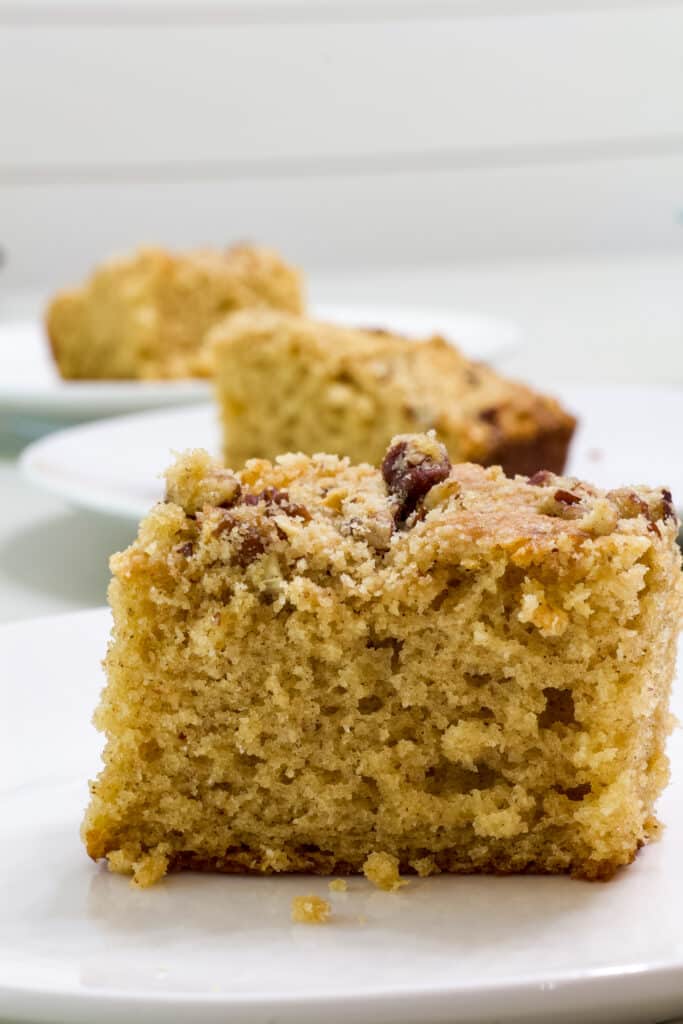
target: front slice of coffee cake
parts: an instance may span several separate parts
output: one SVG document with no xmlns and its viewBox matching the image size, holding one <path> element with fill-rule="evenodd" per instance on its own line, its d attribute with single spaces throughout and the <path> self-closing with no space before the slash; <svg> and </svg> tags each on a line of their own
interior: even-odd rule
<svg viewBox="0 0 683 1024">
<path fill-rule="evenodd" d="M 653 806 L 667 779 L 668 702 L 681 614 L 681 576 L 676 519 L 668 492 L 641 488 L 608 492 L 548 473 L 510 480 L 497 468 L 452 464 L 433 434 L 395 437 L 379 469 L 327 455 L 283 455 L 273 462 L 254 460 L 234 474 L 202 452 L 185 454 L 168 473 L 168 499 L 151 510 L 131 548 L 112 559 L 113 636 L 106 661 L 108 680 L 95 721 L 107 738 L 102 772 L 94 784 L 82 832 L 89 854 L 146 886 L 170 870 L 359 872 L 373 853 L 396 859 L 403 872 L 569 872 L 584 878 L 608 878 L 658 830 Z"/>
</svg>

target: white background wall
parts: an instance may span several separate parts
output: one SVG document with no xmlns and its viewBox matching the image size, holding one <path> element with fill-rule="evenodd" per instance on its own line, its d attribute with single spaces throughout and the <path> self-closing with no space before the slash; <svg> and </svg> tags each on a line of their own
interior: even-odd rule
<svg viewBox="0 0 683 1024">
<path fill-rule="evenodd" d="M 681 249 L 683 242 L 683 2 L 584 0 L 209 0 L 89 0 L 0 0 L 0 245 L 6 257 L 0 280 L 8 288 L 52 287 L 79 275 L 104 254 L 148 240 L 172 244 L 217 243 L 245 237 L 269 241 L 306 265 L 323 268 L 565 256 L 574 253 Z"/>
</svg>

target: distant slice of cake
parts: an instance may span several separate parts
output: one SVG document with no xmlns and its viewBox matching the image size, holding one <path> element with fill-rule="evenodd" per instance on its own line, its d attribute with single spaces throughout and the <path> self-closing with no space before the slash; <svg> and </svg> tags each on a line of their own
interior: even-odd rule
<svg viewBox="0 0 683 1024">
<path fill-rule="evenodd" d="M 176 254 L 159 248 L 143 248 L 128 257 L 111 260 L 97 269 L 84 286 L 56 294 L 49 306 L 46 319 L 47 331 L 54 358 L 62 377 L 73 379 L 156 379 L 206 376 L 209 371 L 200 349 L 207 329 L 230 313 L 238 309 L 264 307 L 299 313 L 305 307 L 300 274 L 270 250 L 241 244 L 228 250 L 199 250 Z"/>
<path fill-rule="evenodd" d="M 168 473 L 168 499 L 151 510 L 131 548 L 112 559 L 113 636 L 105 664 L 108 680 L 95 721 L 106 736 L 103 770 L 93 786 L 82 834 L 89 853 L 145 886 L 175 868 L 237 872 L 367 873 L 381 884 L 397 884 L 396 867 L 405 872 L 569 872 L 585 878 L 608 878 L 657 831 L 654 804 L 667 779 L 668 702 L 681 614 L 681 557 L 676 543 L 677 523 L 668 491 L 627 488 L 609 493 L 547 472 L 527 480 L 470 464 L 453 465 L 433 435 L 395 437 L 379 469 L 331 456 L 283 455 L 274 464 L 256 459 L 234 474 L 200 451 L 185 455 Z"/>
<path fill-rule="evenodd" d="M 441 338 L 415 342 L 383 331 L 347 329 L 290 315 L 266 312 L 241 314 L 212 330 L 208 342 L 213 351 L 224 433 L 224 454 L 228 465 L 240 465 L 250 457 L 273 458 L 282 451 L 329 452 L 349 456 L 352 461 L 378 463 L 392 435 L 434 428 L 455 460 L 502 466 L 507 473 L 532 473 L 542 468 L 562 472 L 576 421 L 555 400 L 505 378 L 483 364 L 473 362 Z"/>
</svg>

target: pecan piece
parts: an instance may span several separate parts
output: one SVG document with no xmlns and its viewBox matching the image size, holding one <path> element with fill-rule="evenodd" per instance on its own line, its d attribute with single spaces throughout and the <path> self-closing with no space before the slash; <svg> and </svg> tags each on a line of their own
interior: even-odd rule
<svg viewBox="0 0 683 1024">
<path fill-rule="evenodd" d="M 662 517 L 664 522 L 676 518 L 676 514 L 673 502 L 671 491 L 667 489 L 662 489 Z"/>
<path fill-rule="evenodd" d="M 385 456 L 381 466 L 382 474 L 388 490 L 395 502 L 394 518 L 397 523 L 403 523 L 417 507 L 418 503 L 432 487 L 443 481 L 450 475 L 451 465 L 446 448 L 431 435 L 406 435 L 394 439 Z"/>
<path fill-rule="evenodd" d="M 248 523 L 241 525 L 239 532 L 235 535 L 233 561 L 243 568 L 247 567 L 266 551 L 266 541 L 264 537 L 255 525 Z"/>
<path fill-rule="evenodd" d="M 615 503 L 622 518 L 635 518 L 639 516 L 643 516 L 650 519 L 650 509 L 648 503 L 635 492 L 627 488 L 621 488 L 607 493 L 607 497 Z"/>
<path fill-rule="evenodd" d="M 555 501 L 561 504 L 568 505 L 574 505 L 580 503 L 581 499 L 579 496 L 569 491 L 563 489 L 559 489 L 555 492 L 554 497 Z"/>
<path fill-rule="evenodd" d="M 272 513 L 274 505 L 276 511 L 294 518 L 300 518 L 306 521 L 310 521 L 311 515 L 308 509 L 304 506 L 290 500 L 288 492 L 279 490 L 273 487 L 267 487 L 262 492 L 246 494 L 242 500 L 243 504 L 253 506 L 263 503 L 267 506 L 266 513 Z"/>
<path fill-rule="evenodd" d="M 539 470 L 528 478 L 528 483 L 534 486 L 542 486 L 553 481 L 554 477 L 553 473 L 547 470 Z"/>
</svg>

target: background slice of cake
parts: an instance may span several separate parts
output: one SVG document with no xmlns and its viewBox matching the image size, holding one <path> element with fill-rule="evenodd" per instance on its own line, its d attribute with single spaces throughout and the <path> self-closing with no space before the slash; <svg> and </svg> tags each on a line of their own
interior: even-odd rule
<svg viewBox="0 0 683 1024">
<path fill-rule="evenodd" d="M 108 678 L 95 721 L 107 736 L 103 771 L 95 782 L 82 833 L 90 855 L 148 885 L 169 870 L 360 872 L 374 853 L 397 859 L 403 872 L 570 872 L 586 878 L 608 877 L 655 833 L 654 804 L 668 776 L 664 744 L 670 723 L 667 707 L 681 613 L 681 574 L 676 521 L 668 492 L 639 488 L 603 493 L 588 485 L 544 473 L 528 481 L 474 465 L 452 465 L 433 435 L 396 438 L 378 469 L 329 456 L 284 455 L 274 463 L 255 460 L 235 475 L 200 451 L 183 456 L 168 473 L 168 500 L 152 509 L 132 547 L 112 559 L 113 636 L 105 664 Z"/>
<path fill-rule="evenodd" d="M 115 378 L 142 379 L 177 378 L 208 375 L 208 368 L 200 350 L 207 330 L 227 314 L 242 308 L 266 307 L 301 313 L 304 305 L 302 282 L 300 274 L 271 250 L 240 244 L 228 250 L 200 250 L 174 254 L 159 248 L 142 248 L 129 257 L 115 259 L 101 266 L 82 287 L 58 293 L 49 305 L 46 319 L 47 331 L 55 360 L 62 377 L 77 379 Z"/>
<path fill-rule="evenodd" d="M 282 451 L 330 452 L 348 456 L 355 462 L 378 463 L 393 434 L 434 428 L 454 460 L 502 465 L 506 472 L 528 474 L 542 468 L 562 472 L 576 421 L 554 399 L 537 393 L 522 384 L 505 379 L 483 364 L 473 363 L 440 337 L 419 343 L 386 332 L 342 328 L 290 315 L 264 312 L 241 314 L 216 327 L 210 336 L 216 364 L 217 388 L 224 431 L 224 452 L 228 465 L 239 465 L 251 457 L 273 458 Z"/>
</svg>

